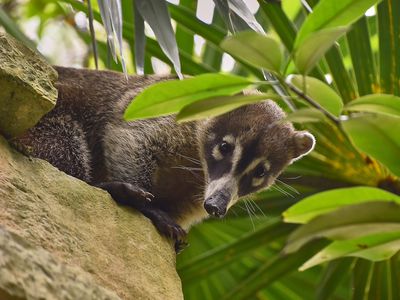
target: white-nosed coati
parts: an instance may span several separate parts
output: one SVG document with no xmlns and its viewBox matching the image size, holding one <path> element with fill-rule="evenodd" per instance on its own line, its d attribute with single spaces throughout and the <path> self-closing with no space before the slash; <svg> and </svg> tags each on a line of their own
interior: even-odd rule
<svg viewBox="0 0 400 300">
<path fill-rule="evenodd" d="M 295 131 L 290 123 L 282 121 L 284 113 L 273 101 L 266 101 L 242 107 L 220 116 L 199 121 L 179 124 L 170 116 L 131 122 L 125 122 L 122 117 L 125 109 L 132 99 L 145 88 L 154 83 L 173 78 L 158 76 L 130 76 L 128 82 L 121 73 L 57 67 L 59 78 L 56 85 L 59 92 L 57 106 L 33 128 L 12 142 L 24 153 L 47 160 L 62 171 L 108 191 L 117 202 L 134 207 L 150 219 L 161 233 L 176 240 L 178 248 L 190 226 L 209 215 L 223 217 L 229 208 L 241 197 L 270 186 L 287 165 L 311 151 L 314 145 L 314 137 L 306 131 Z"/>
</svg>

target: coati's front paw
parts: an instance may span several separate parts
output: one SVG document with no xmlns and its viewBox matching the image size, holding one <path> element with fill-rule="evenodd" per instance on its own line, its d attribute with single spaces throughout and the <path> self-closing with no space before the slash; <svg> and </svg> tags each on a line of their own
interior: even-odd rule
<svg viewBox="0 0 400 300">
<path fill-rule="evenodd" d="M 189 245 L 187 241 L 185 240 L 178 240 L 180 241 L 175 241 L 175 252 L 178 254 L 185 248 Z"/>
<path fill-rule="evenodd" d="M 109 192 L 114 200 L 118 203 L 130 206 L 140 210 L 153 200 L 154 200 L 154 196 L 150 193 L 137 186 L 124 182 L 103 182 L 105 183 L 100 183 L 96 185 L 96 186 L 105 190 Z"/>
<path fill-rule="evenodd" d="M 187 244 L 186 239 L 187 234 L 185 230 L 179 225 L 166 213 L 162 211 L 153 211 L 151 216 L 149 216 L 155 226 L 160 233 L 165 236 L 175 241 L 175 249 L 178 254 Z"/>
</svg>

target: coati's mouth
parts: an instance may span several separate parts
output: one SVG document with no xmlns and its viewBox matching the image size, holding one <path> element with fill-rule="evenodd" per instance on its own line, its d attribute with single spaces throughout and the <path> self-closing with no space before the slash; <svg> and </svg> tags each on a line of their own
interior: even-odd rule
<svg viewBox="0 0 400 300">
<path fill-rule="evenodd" d="M 204 207 L 208 214 L 215 217 L 221 218 L 225 216 L 226 214 L 228 205 L 231 199 L 231 197 L 230 193 L 226 190 L 222 190 L 216 192 L 205 200 L 204 205 Z"/>
</svg>

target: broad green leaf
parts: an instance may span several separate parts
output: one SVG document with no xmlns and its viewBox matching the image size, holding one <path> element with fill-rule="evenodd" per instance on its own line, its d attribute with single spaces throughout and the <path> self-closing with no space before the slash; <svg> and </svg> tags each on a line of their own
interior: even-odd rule
<svg viewBox="0 0 400 300">
<path fill-rule="evenodd" d="M 241 91 L 253 83 L 251 80 L 231 75 L 219 74 L 205 74 L 182 80 L 175 80 L 157 83 L 151 86 L 138 95 L 125 111 L 124 118 L 130 120 L 155 117 L 176 113 L 185 106 L 196 101 L 212 97 L 233 95 Z"/>
<path fill-rule="evenodd" d="M 342 99 L 340 97 L 330 86 L 323 82 L 315 78 L 311 77 L 304 77 L 300 75 L 289 75 L 287 80 L 294 85 L 299 89 L 305 94 L 311 97 L 314 101 L 318 102 L 321 106 L 334 115 L 339 116 L 341 113 L 343 105 Z"/>
<path fill-rule="evenodd" d="M 314 108 L 302 108 L 288 114 L 286 118 L 286 120 L 296 123 L 309 123 L 322 122 L 327 120 L 327 119 L 324 114 L 320 111 Z"/>
<path fill-rule="evenodd" d="M 400 117 L 400 97 L 392 95 L 384 94 L 371 94 L 373 95 L 368 95 L 354 100 L 345 106 L 346 111 L 356 111 L 383 114 Z"/>
<path fill-rule="evenodd" d="M 221 47 L 227 52 L 256 67 L 279 73 L 282 60 L 282 52 L 279 43 L 270 37 L 254 32 L 244 31 L 246 32 L 241 32 L 233 36 L 227 38 L 221 43 Z"/>
<path fill-rule="evenodd" d="M 194 102 L 186 106 L 178 113 L 176 117 L 177 121 L 182 122 L 191 121 L 223 114 L 233 110 L 242 106 L 258 102 L 262 100 L 273 99 L 278 97 L 274 94 L 260 94 L 258 95 L 243 95 L 225 96 L 215 97 Z"/>
<path fill-rule="evenodd" d="M 292 53 L 294 41 L 296 36 L 296 26 L 285 14 L 282 8 L 282 3 L 278 2 L 258 0 L 258 2 L 262 11 L 268 18 L 268 20 L 274 28 L 279 37 L 283 44 L 285 46 L 289 53 Z M 324 80 L 324 75 L 319 68 L 315 68 L 310 72 L 312 76 Z"/>
<path fill-rule="evenodd" d="M 328 50 L 335 42 L 338 39 L 342 36 L 348 31 L 349 27 L 336 27 L 334 28 L 323 29 L 307 36 L 305 40 L 295 48 L 294 54 L 294 61 L 296 66 L 300 73 L 305 74 L 309 73 Z"/>
<path fill-rule="evenodd" d="M 288 240 L 288 244 L 284 248 L 284 253 L 293 253 L 311 241 L 320 238 L 326 238 L 334 240 L 345 240 L 357 238 L 377 233 L 400 231 L 400 204 L 393 202 L 376 201 L 347 206 L 338 209 L 332 212 L 318 216 L 308 223 L 303 225 L 291 234 Z"/>
<path fill-rule="evenodd" d="M 318 193 L 304 199 L 292 206 L 283 213 L 285 222 L 294 223 L 306 223 L 318 216 L 327 213 L 344 206 L 354 204 L 372 201 L 394 201 L 400 204 L 400 196 L 385 191 L 378 188 L 368 187 L 353 187 L 349 188 L 343 188 L 326 191 Z"/>
<path fill-rule="evenodd" d="M 356 97 L 356 94 L 353 80 L 350 75 L 349 71 L 345 65 L 344 56 L 341 50 L 340 45 L 336 44 L 328 50 L 325 56 L 326 63 L 329 67 L 330 74 L 333 80 L 333 84 L 342 97 L 344 103 L 346 103 Z M 307 3 L 313 8 L 318 4 L 319 0 L 308 0 Z"/>
<path fill-rule="evenodd" d="M 336 241 L 332 243 L 309 260 L 300 267 L 300 270 L 305 270 L 319 264 L 339 258 L 347 256 L 358 257 L 370 260 L 371 261 L 380 261 L 389 259 L 400 250 L 400 231 L 379 233 L 354 239 L 342 241 Z"/>
<path fill-rule="evenodd" d="M 352 118 L 342 123 L 345 130 L 356 147 L 362 151 L 378 160 L 388 168 L 391 172 L 400 177 L 400 166 L 399 162 L 400 152 L 400 118 L 383 115 L 367 115 Z"/>
<path fill-rule="evenodd" d="M 262 0 L 258 0 L 260 7 L 265 14 L 268 18 L 268 20 L 273 26 L 275 30 L 278 35 L 288 51 L 291 52 L 293 48 L 293 44 L 296 36 L 296 28 L 294 24 L 290 20 L 287 15 L 283 11 L 281 3 L 274 2 L 270 1 L 269 2 Z"/>
<path fill-rule="evenodd" d="M 307 18 L 301 27 L 295 41 L 295 49 L 297 49 L 309 36 L 317 31 L 350 25 L 365 13 L 368 8 L 369 8 L 382 0 L 342 0 L 338 1 L 326 0 L 321 0 L 315 7 L 312 13 Z"/>
</svg>

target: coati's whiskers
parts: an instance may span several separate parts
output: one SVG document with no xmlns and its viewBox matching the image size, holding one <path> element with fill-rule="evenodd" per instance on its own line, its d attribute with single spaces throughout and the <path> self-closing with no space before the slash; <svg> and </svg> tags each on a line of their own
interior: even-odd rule
<svg viewBox="0 0 400 300">
<path fill-rule="evenodd" d="M 250 200 L 251 199 L 247 199 L 244 201 L 246 201 L 248 205 L 251 210 L 251 211 L 254 216 L 254 217 L 258 219 L 259 217 L 256 212 L 256 210 L 253 204 Z"/>
<path fill-rule="evenodd" d="M 200 192 L 195 194 L 194 193 L 193 198 L 195 202 L 203 203 L 204 199 L 204 192 Z"/>
<path fill-rule="evenodd" d="M 238 207 L 244 211 L 248 212 L 247 211 L 247 209 L 240 205 L 241 204 L 237 204 L 233 207 Z"/>
<path fill-rule="evenodd" d="M 171 168 L 180 169 L 189 170 L 196 171 L 200 171 L 204 169 L 200 168 L 197 168 L 185 166 L 176 166 L 175 167 L 171 167 Z"/>
<path fill-rule="evenodd" d="M 255 227 L 251 213 L 249 209 L 246 201 L 244 201 L 245 206 L 247 210 L 249 216 L 253 227 L 253 231 L 255 231 Z"/>
<path fill-rule="evenodd" d="M 276 182 L 276 184 L 275 182 L 276 186 L 283 190 L 293 198 L 295 197 L 292 193 L 291 189 L 285 186 L 286 185 L 280 186 L 279 183 L 281 182 Z M 296 189 L 295 195 L 296 193 L 299 194 Z"/>
<path fill-rule="evenodd" d="M 266 216 L 263 211 L 256 202 L 257 201 L 255 201 L 251 199 L 248 200 L 251 201 L 255 206 L 261 213 L 265 218 Z"/>
<path fill-rule="evenodd" d="M 277 179 L 275 180 L 280 183 L 286 187 L 290 190 L 299 195 L 300 194 L 298 190 L 286 183 L 281 180 Z"/>
<path fill-rule="evenodd" d="M 294 198 L 294 196 L 286 191 L 279 187 L 275 184 L 271 186 L 271 189 L 274 189 L 279 192 L 286 196 L 290 196 L 290 197 Z"/>
<path fill-rule="evenodd" d="M 182 157 L 191 162 L 195 164 L 201 165 L 201 161 L 195 158 L 191 157 L 178 153 L 176 153 L 177 155 Z"/>
<path fill-rule="evenodd" d="M 180 169 L 188 171 L 198 180 L 203 180 L 203 176 L 202 176 L 197 172 L 195 171 L 199 171 L 203 169 L 201 168 L 195 168 L 184 166 L 173 166 L 172 169 Z"/>
<path fill-rule="evenodd" d="M 238 216 L 238 214 L 235 209 L 235 207 L 232 207 L 231 209 L 232 213 L 236 216 Z"/>
<path fill-rule="evenodd" d="M 287 190 L 283 187 L 279 186 L 278 182 L 277 184 L 276 182 L 276 188 L 277 188 L 285 192 L 286 192 L 286 194 L 292 198 L 296 197 L 291 193 L 291 192 Z"/>
<path fill-rule="evenodd" d="M 294 180 L 298 179 L 302 177 L 300 174 L 299 176 L 289 177 L 281 177 L 279 178 L 290 180 Z"/>
</svg>

